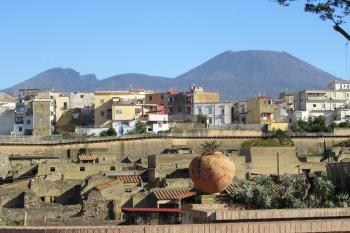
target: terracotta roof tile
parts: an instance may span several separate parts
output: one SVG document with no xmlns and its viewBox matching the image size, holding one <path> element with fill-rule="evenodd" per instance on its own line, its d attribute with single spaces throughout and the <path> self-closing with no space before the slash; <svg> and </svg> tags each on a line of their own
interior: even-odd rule
<svg viewBox="0 0 350 233">
<path fill-rule="evenodd" d="M 178 200 L 196 195 L 198 193 L 194 192 L 193 192 L 188 189 L 157 189 L 159 190 L 154 190 L 153 192 L 157 200 Z"/>
<path fill-rule="evenodd" d="M 80 161 L 91 161 L 96 160 L 96 157 L 94 156 L 84 155 L 80 155 L 79 158 Z"/>
<path fill-rule="evenodd" d="M 95 186 L 96 189 L 99 190 L 103 189 L 113 184 L 120 183 L 122 183 L 122 181 L 114 179 L 113 180 L 109 180 Z"/>
<path fill-rule="evenodd" d="M 137 175 L 119 175 L 121 176 L 116 176 L 116 178 L 114 179 L 122 181 L 124 183 L 141 183 L 142 181 L 141 177 Z"/>
</svg>

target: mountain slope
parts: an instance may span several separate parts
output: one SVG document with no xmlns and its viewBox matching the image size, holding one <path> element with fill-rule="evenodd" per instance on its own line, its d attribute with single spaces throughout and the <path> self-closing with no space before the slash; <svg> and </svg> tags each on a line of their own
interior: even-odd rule
<svg viewBox="0 0 350 233">
<path fill-rule="evenodd" d="M 220 90 L 223 96 L 229 98 L 233 96 L 241 99 L 260 94 L 276 96 L 279 92 L 286 90 L 293 91 L 305 89 L 324 89 L 330 81 L 337 78 L 301 60 L 296 58 L 285 52 L 263 51 L 246 51 L 236 52 L 228 51 L 216 56 L 203 64 L 176 78 L 180 87 L 186 86 L 190 83 L 195 83 L 213 90 Z"/>
<path fill-rule="evenodd" d="M 156 76 L 152 76 L 141 74 L 131 73 L 127 74 L 116 75 L 100 81 L 98 89 L 101 90 L 128 90 L 132 86 L 136 88 L 139 87 L 145 88 L 147 90 L 153 90 L 157 91 L 166 90 L 170 87 L 174 79 Z"/>
<path fill-rule="evenodd" d="M 219 91 L 224 99 L 246 99 L 259 94 L 275 96 L 280 92 L 285 90 L 292 91 L 307 89 L 324 89 L 330 81 L 335 80 L 335 77 L 285 52 L 265 51 L 243 51 L 237 52 L 227 51 L 214 57 L 206 62 L 183 74 L 175 78 L 167 78 L 133 73 L 118 75 L 101 80 L 96 79 L 95 75 L 81 75 L 77 72 L 71 69 L 54 68 L 44 72 L 26 81 L 5 90 L 3 91 L 14 95 L 19 88 L 40 88 L 45 90 L 52 89 L 65 92 L 78 91 L 109 90 L 122 90 L 129 89 L 130 86 L 137 87 L 142 87 L 147 90 L 164 91 L 170 88 L 174 88 L 180 90 L 187 90 L 190 85 L 194 84 L 202 86 L 207 90 L 215 91 Z"/>
<path fill-rule="evenodd" d="M 82 75 L 73 69 L 67 68 L 66 69 L 60 68 L 52 68 L 16 85 L 2 91 L 15 96 L 20 88 L 39 88 L 43 90 L 54 90 L 63 92 L 80 91 L 93 91 L 99 85 L 99 81 L 94 74 Z"/>
</svg>

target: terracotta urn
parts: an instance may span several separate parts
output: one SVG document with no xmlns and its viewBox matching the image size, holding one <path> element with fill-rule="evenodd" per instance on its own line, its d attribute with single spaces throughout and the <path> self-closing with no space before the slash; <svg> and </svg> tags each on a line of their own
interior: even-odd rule
<svg viewBox="0 0 350 233">
<path fill-rule="evenodd" d="M 200 156 L 194 158 L 191 162 L 189 168 L 189 173 L 192 180 L 196 189 L 206 194 L 212 194 L 221 192 L 225 190 L 232 182 L 233 178 L 235 174 L 235 165 L 233 161 L 229 157 L 225 156 L 222 152 L 216 151 L 210 151 Z"/>
</svg>

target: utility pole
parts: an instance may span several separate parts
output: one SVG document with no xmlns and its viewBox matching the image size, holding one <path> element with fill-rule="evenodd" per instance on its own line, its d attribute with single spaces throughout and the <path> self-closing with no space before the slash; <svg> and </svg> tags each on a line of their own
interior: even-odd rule
<svg viewBox="0 0 350 233">
<path fill-rule="evenodd" d="M 277 153 L 277 175 L 280 176 L 280 168 L 279 157 L 279 153 Z"/>
</svg>

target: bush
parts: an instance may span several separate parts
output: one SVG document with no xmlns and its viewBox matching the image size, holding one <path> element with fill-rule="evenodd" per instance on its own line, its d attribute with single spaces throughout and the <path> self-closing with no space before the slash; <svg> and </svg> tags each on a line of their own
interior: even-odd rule
<svg viewBox="0 0 350 233">
<path fill-rule="evenodd" d="M 338 124 L 336 124 L 333 126 L 336 128 L 350 128 L 350 122 L 342 122 Z"/>
<path fill-rule="evenodd" d="M 144 122 L 138 121 L 135 126 L 135 129 L 128 132 L 127 134 L 146 134 L 147 132 L 147 126 Z"/>
<path fill-rule="evenodd" d="M 350 138 L 349 140 L 343 141 L 335 145 L 335 147 L 350 147 Z"/>
<path fill-rule="evenodd" d="M 117 134 L 116 130 L 113 128 L 108 128 L 110 129 L 101 132 L 100 135 L 101 137 L 112 136 L 116 136 Z"/>
<path fill-rule="evenodd" d="M 230 202 L 237 202 L 246 204 L 248 209 L 270 209 L 274 208 L 278 209 L 285 208 L 318 208 L 341 207 L 347 207 L 350 201 L 348 193 L 337 193 L 335 186 L 329 178 L 324 176 L 307 179 L 307 178 L 301 175 L 286 175 L 281 177 L 280 181 L 276 182 L 271 176 L 261 176 L 257 178 L 256 182 L 244 182 L 240 184 L 230 194 L 231 198 Z"/>
<path fill-rule="evenodd" d="M 332 132 L 334 128 L 334 124 L 333 124 L 329 126 L 326 125 L 326 121 L 325 117 L 321 116 L 317 116 L 319 117 L 309 118 L 308 121 L 298 120 L 296 126 L 295 124 L 292 128 L 293 131 L 298 132 Z"/>
<path fill-rule="evenodd" d="M 196 114 L 196 122 L 195 123 L 203 124 L 207 124 L 207 116 L 202 114 L 198 114 L 197 116 Z"/>
<path fill-rule="evenodd" d="M 145 123 L 140 121 L 139 120 L 136 124 L 135 129 L 135 133 L 138 134 L 143 134 L 147 133 L 147 128 Z"/>
</svg>

